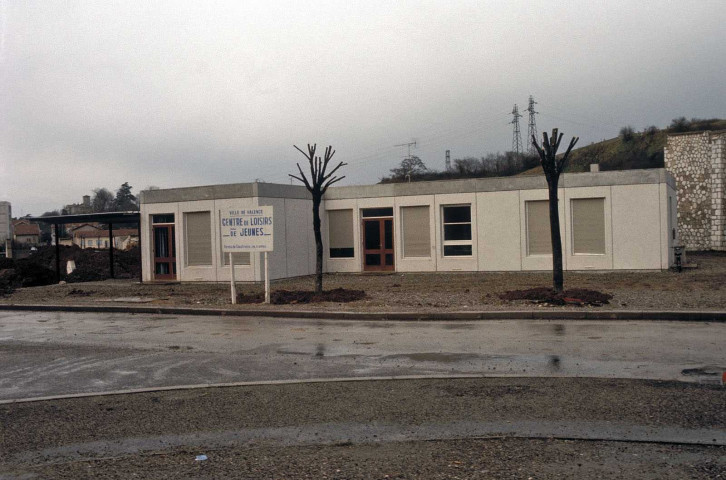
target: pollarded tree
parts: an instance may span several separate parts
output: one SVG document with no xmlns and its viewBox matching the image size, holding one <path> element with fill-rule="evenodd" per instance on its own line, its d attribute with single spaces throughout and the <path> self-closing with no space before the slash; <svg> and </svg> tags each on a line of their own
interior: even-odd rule
<svg viewBox="0 0 726 480">
<path fill-rule="evenodd" d="M 316 148 L 316 144 L 312 145 L 308 144 L 308 153 L 303 152 L 298 146 L 293 146 L 304 155 L 309 162 L 310 172 L 310 178 L 307 177 L 298 163 L 297 166 L 300 176 L 289 174 L 289 176 L 303 183 L 311 194 L 313 203 L 313 227 L 316 245 L 316 266 L 315 293 L 322 293 L 323 289 L 322 284 L 322 271 L 323 249 L 322 241 L 320 212 L 319 211 L 322 198 L 329 186 L 345 178 L 345 176 L 338 177 L 334 175 L 336 171 L 347 164 L 343 162 L 339 162 L 330 172 L 326 174 L 329 163 L 335 153 L 331 146 L 327 146 L 323 159 L 319 156 L 315 156 Z"/>
<path fill-rule="evenodd" d="M 548 183 L 549 199 L 549 209 L 553 265 L 553 284 L 555 292 L 562 292 L 563 286 L 562 244 L 561 240 L 558 203 L 558 184 L 560 175 L 564 171 L 570 153 L 580 137 L 573 137 L 565 153 L 558 160 L 557 153 L 563 134 L 558 134 L 558 129 L 554 128 L 550 139 L 545 131 L 543 134 L 543 143 L 541 148 L 533 134 L 532 142 L 538 153 Z"/>
</svg>

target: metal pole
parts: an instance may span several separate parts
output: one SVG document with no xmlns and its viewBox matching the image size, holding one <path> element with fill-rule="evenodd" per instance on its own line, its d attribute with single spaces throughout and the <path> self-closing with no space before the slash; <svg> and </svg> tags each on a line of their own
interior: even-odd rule
<svg viewBox="0 0 726 480">
<path fill-rule="evenodd" d="M 269 269 L 268 252 L 266 251 L 264 252 L 265 272 L 265 303 L 271 303 L 270 298 L 270 284 Z"/>
<path fill-rule="evenodd" d="M 54 226 L 55 232 L 55 252 L 56 274 L 56 278 L 57 282 L 61 282 L 60 263 L 60 255 L 59 234 L 60 236 L 59 228 L 59 224 L 55 222 Z"/>
<path fill-rule="evenodd" d="M 233 257 L 232 252 L 229 252 L 230 275 L 231 281 L 231 304 L 237 304 L 237 298 L 235 280 L 235 273 L 234 268 Z"/>
<path fill-rule="evenodd" d="M 109 241 L 110 263 L 110 277 L 114 279 L 114 267 L 113 244 L 113 225 L 110 221 L 109 224 Z"/>
</svg>

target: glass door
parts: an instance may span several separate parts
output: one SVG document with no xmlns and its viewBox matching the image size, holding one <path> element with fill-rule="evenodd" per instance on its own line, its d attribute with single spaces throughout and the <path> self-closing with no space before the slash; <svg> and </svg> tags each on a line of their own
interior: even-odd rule
<svg viewBox="0 0 726 480">
<path fill-rule="evenodd" d="M 364 271 L 393 271 L 395 267 L 394 262 L 393 237 L 393 219 L 363 219 L 364 244 L 363 253 Z"/>
<path fill-rule="evenodd" d="M 174 225 L 153 225 L 154 267 L 154 279 L 163 280 L 176 280 L 175 233 Z"/>
</svg>

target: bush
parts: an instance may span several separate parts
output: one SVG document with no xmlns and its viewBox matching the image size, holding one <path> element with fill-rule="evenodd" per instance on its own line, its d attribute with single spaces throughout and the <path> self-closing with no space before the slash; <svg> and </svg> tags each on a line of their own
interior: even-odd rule
<svg viewBox="0 0 726 480">
<path fill-rule="evenodd" d="M 629 142 L 633 140 L 635 134 L 634 129 L 630 126 L 626 126 L 621 128 L 620 132 L 620 136 L 621 136 L 624 142 Z"/>
</svg>

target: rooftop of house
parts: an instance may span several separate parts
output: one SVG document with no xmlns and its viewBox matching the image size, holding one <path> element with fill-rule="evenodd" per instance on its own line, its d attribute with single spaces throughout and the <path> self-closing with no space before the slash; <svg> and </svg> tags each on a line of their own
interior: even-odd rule
<svg viewBox="0 0 726 480">
<path fill-rule="evenodd" d="M 544 175 L 497 177 L 381 184 L 367 185 L 330 187 L 324 196 L 325 200 L 356 198 L 368 198 L 457 193 L 547 189 L 547 184 Z M 145 204 L 255 197 L 268 198 L 286 198 L 309 199 L 310 195 L 304 186 L 269 183 L 240 183 L 232 184 L 149 190 L 140 192 L 140 204 Z M 561 188 L 666 183 L 675 188 L 675 180 L 666 170 L 660 169 L 627 170 L 599 172 L 567 173 L 562 175 L 560 182 Z"/>
<path fill-rule="evenodd" d="M 17 237 L 17 235 L 40 235 L 40 230 L 39 225 L 30 223 L 19 223 L 14 225 L 14 233 Z"/>
</svg>

